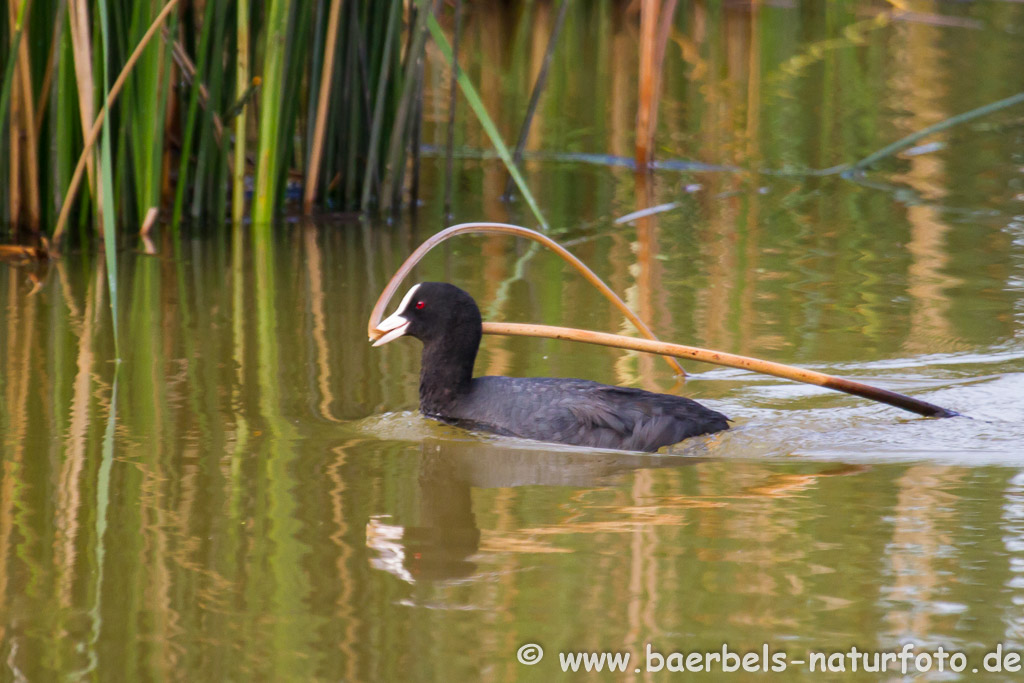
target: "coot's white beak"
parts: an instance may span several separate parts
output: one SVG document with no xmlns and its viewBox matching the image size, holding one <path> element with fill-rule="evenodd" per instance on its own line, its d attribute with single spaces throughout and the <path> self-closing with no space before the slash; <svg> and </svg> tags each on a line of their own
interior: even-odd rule
<svg viewBox="0 0 1024 683">
<path fill-rule="evenodd" d="M 396 313 L 384 320 L 377 326 L 377 330 L 386 333 L 373 343 L 374 347 L 380 346 L 400 337 L 404 335 L 408 327 L 410 321 L 399 314 L 400 313 Z"/>
<path fill-rule="evenodd" d="M 416 284 L 407 292 L 394 314 L 384 320 L 377 326 L 376 331 L 385 333 L 373 343 L 374 347 L 380 346 L 400 337 L 406 333 L 410 321 L 400 314 L 408 308 L 412 298 L 421 284 Z"/>
</svg>

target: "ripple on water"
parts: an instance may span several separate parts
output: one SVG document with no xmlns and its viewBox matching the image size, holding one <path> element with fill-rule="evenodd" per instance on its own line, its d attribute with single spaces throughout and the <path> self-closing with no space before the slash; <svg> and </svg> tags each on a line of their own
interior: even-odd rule
<svg viewBox="0 0 1024 683">
<path fill-rule="evenodd" d="M 802 387 L 794 389 L 782 384 L 757 386 L 754 391 L 737 391 L 748 396 L 745 406 L 735 411 L 739 424 L 723 442 L 718 454 L 763 457 L 796 456 L 834 460 L 935 460 L 966 465 L 997 464 L 1012 466 L 1024 465 L 1024 373 L 1009 373 L 939 382 L 934 378 L 904 379 L 900 388 L 930 402 L 957 410 L 962 416 L 948 419 L 921 418 L 900 410 L 850 397 L 823 398 L 810 405 L 806 397 L 816 395 Z M 912 391 L 921 385 L 928 386 L 928 391 Z M 750 394 L 758 398 L 750 402 Z"/>
<path fill-rule="evenodd" d="M 913 395 L 963 414 L 951 419 L 922 418 L 898 409 L 820 388 L 729 369 L 714 370 L 700 375 L 710 385 L 720 382 L 729 389 L 716 400 L 705 402 L 735 419 L 732 431 L 712 437 L 699 437 L 666 449 L 669 454 L 745 458 L 803 457 L 818 460 L 869 461 L 909 461 L 932 460 L 965 465 L 1024 466 L 1024 372 L 1007 371 L 1024 355 L 1019 349 L 1005 348 L 989 354 L 974 353 L 932 357 L 924 364 L 918 358 L 876 361 L 826 370 Z M 403 411 L 368 417 L 356 423 L 359 430 L 378 439 L 417 442 L 429 438 L 468 440 L 527 450 L 538 449 L 536 442 L 466 432 L 422 417 L 417 411 Z M 542 451 L 579 450 L 572 447 L 544 445 Z"/>
</svg>

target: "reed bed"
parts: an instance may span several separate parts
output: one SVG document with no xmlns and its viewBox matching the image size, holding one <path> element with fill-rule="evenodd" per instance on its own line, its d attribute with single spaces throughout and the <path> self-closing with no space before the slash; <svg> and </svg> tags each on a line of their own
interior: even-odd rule
<svg viewBox="0 0 1024 683">
<path fill-rule="evenodd" d="M 59 243 L 137 231 L 155 211 L 176 230 L 183 220 L 250 219 L 255 226 L 269 225 L 290 199 L 301 211 L 396 211 L 408 201 L 406 191 L 419 177 L 406 171 L 420 128 L 424 52 L 442 5 L 422 0 L 318 0 L 308 3 L 231 1 L 125 0 L 8 0 L 0 16 L 0 159 L 0 224 Z"/>
<path fill-rule="evenodd" d="M 431 42 L 451 72 L 450 132 L 454 123 L 456 87 L 508 171 L 505 199 L 514 185 L 541 228 L 548 225 L 520 170 L 526 140 L 570 4 L 562 0 L 513 154 L 471 80 L 457 65 L 463 3 L 434 0 L 317 0 L 307 3 L 194 0 L 7 0 L 6 12 L 0 11 L 0 55 L 6 56 L 0 75 L 0 156 L 9 162 L 0 166 L 0 224 L 51 241 L 56 252 L 69 236 L 78 241 L 141 231 L 144 248 L 154 215 L 176 232 L 182 221 L 250 220 L 254 226 L 269 226 L 286 204 L 307 214 L 320 210 L 394 213 L 417 200 L 426 49 Z M 660 86 L 660 64 L 675 8 L 675 0 L 643 0 L 639 50 L 642 60 L 637 136 L 637 166 L 649 165 Z M 449 131 L 446 206 L 451 206 L 452 135 Z"/>
<path fill-rule="evenodd" d="M 101 234 L 108 221 L 116 238 L 159 220 L 176 230 L 183 220 L 251 222 L 264 227 L 285 209 L 309 213 L 326 210 L 393 213 L 414 201 L 419 185 L 419 135 L 444 147 L 445 214 L 451 213 L 456 103 L 488 141 L 508 170 L 507 198 L 512 182 L 541 227 L 548 225 L 522 174 L 522 161 L 545 153 L 524 145 L 534 119 L 566 138 L 564 109 L 584 107 L 596 112 L 590 126 L 608 142 L 593 155 L 567 156 L 647 172 L 702 169 L 776 176 L 858 176 L 919 139 L 1023 102 L 1015 72 L 996 71 L 974 81 L 953 115 L 866 156 L 879 116 L 866 112 L 864 131 L 845 136 L 842 150 L 815 169 L 776 164 L 792 146 L 788 131 L 814 128 L 777 103 L 823 59 L 845 85 L 838 101 L 821 81 L 821 106 L 859 109 L 869 75 L 850 56 L 865 36 L 891 27 L 898 17 L 891 10 L 852 23 L 848 35 L 787 53 L 787 16 L 751 11 L 754 41 L 745 47 L 742 30 L 723 54 L 747 54 L 751 96 L 747 111 L 716 119 L 732 100 L 720 53 L 699 46 L 734 22 L 732 15 L 662 0 L 611 3 L 602 7 L 564 2 L 524 3 L 514 25 L 504 23 L 510 14 L 497 3 L 464 4 L 461 0 L 313 0 L 308 3 L 188 0 L 8 0 L 0 15 L 0 238 L 8 243 L 7 225 L 24 234 L 80 242 Z M 496 89 L 480 66 L 479 25 L 489 25 L 488 42 L 507 46 L 516 57 L 506 86 Z M 435 134 L 440 121 L 422 115 L 435 63 L 423 68 L 427 48 L 442 64 L 448 98 L 446 136 Z M 536 77 L 523 77 L 526 35 L 545 43 Z M 560 223 L 569 212 L 578 217 L 579 200 L 546 208 Z M 857 2 L 830 4 L 833 21 L 845 21 Z M 677 44 L 676 29 L 704 26 L 709 21 L 715 30 L 692 29 L 690 41 Z M 109 146 L 109 199 L 104 200 L 104 138 Z M 543 14 L 557 17 L 540 31 L 531 18 Z M 457 68 L 460 37 L 469 72 Z M 486 150 L 466 150 L 462 136 L 458 158 Z M 596 65 L 601 77 L 591 82 L 589 65 Z M 466 13 L 469 36 L 462 36 L 462 15 Z M 673 106 L 660 107 L 662 89 Z M 828 150 L 822 140 L 804 142 Z M 531 93 L 528 104 L 514 92 Z"/>
</svg>

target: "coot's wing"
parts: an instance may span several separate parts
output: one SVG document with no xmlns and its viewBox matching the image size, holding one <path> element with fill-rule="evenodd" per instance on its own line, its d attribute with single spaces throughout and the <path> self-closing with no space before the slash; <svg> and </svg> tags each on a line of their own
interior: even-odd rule
<svg viewBox="0 0 1024 683">
<path fill-rule="evenodd" d="M 727 417 L 689 399 L 630 388 L 616 387 L 578 379 L 482 377 L 473 380 L 473 389 L 445 419 L 470 428 L 481 428 L 498 433 L 545 441 L 612 449 L 652 451 L 692 436 L 728 429 Z"/>
<path fill-rule="evenodd" d="M 685 397 L 654 393 L 632 388 L 599 385 L 586 393 L 571 407 L 580 422 L 582 431 L 592 433 L 600 446 L 653 452 L 663 446 L 673 444 L 692 436 L 720 431 L 728 428 L 728 419 L 723 415 Z M 609 441 L 616 445 L 605 446 Z"/>
</svg>

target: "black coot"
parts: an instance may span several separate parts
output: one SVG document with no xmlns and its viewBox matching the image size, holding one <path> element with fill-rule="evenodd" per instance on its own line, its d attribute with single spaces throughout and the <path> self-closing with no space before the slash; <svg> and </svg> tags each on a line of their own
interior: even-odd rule
<svg viewBox="0 0 1024 683">
<path fill-rule="evenodd" d="M 396 313 L 381 322 L 377 329 L 385 333 L 373 345 L 379 346 L 407 334 L 423 341 L 419 395 L 421 413 L 450 424 L 517 437 L 583 446 L 651 452 L 689 437 L 728 429 L 728 418 L 687 398 L 607 385 L 586 380 L 553 378 L 471 377 L 482 334 L 482 318 L 473 297 L 449 283 L 424 282 L 414 286 L 403 299 Z"/>
</svg>

